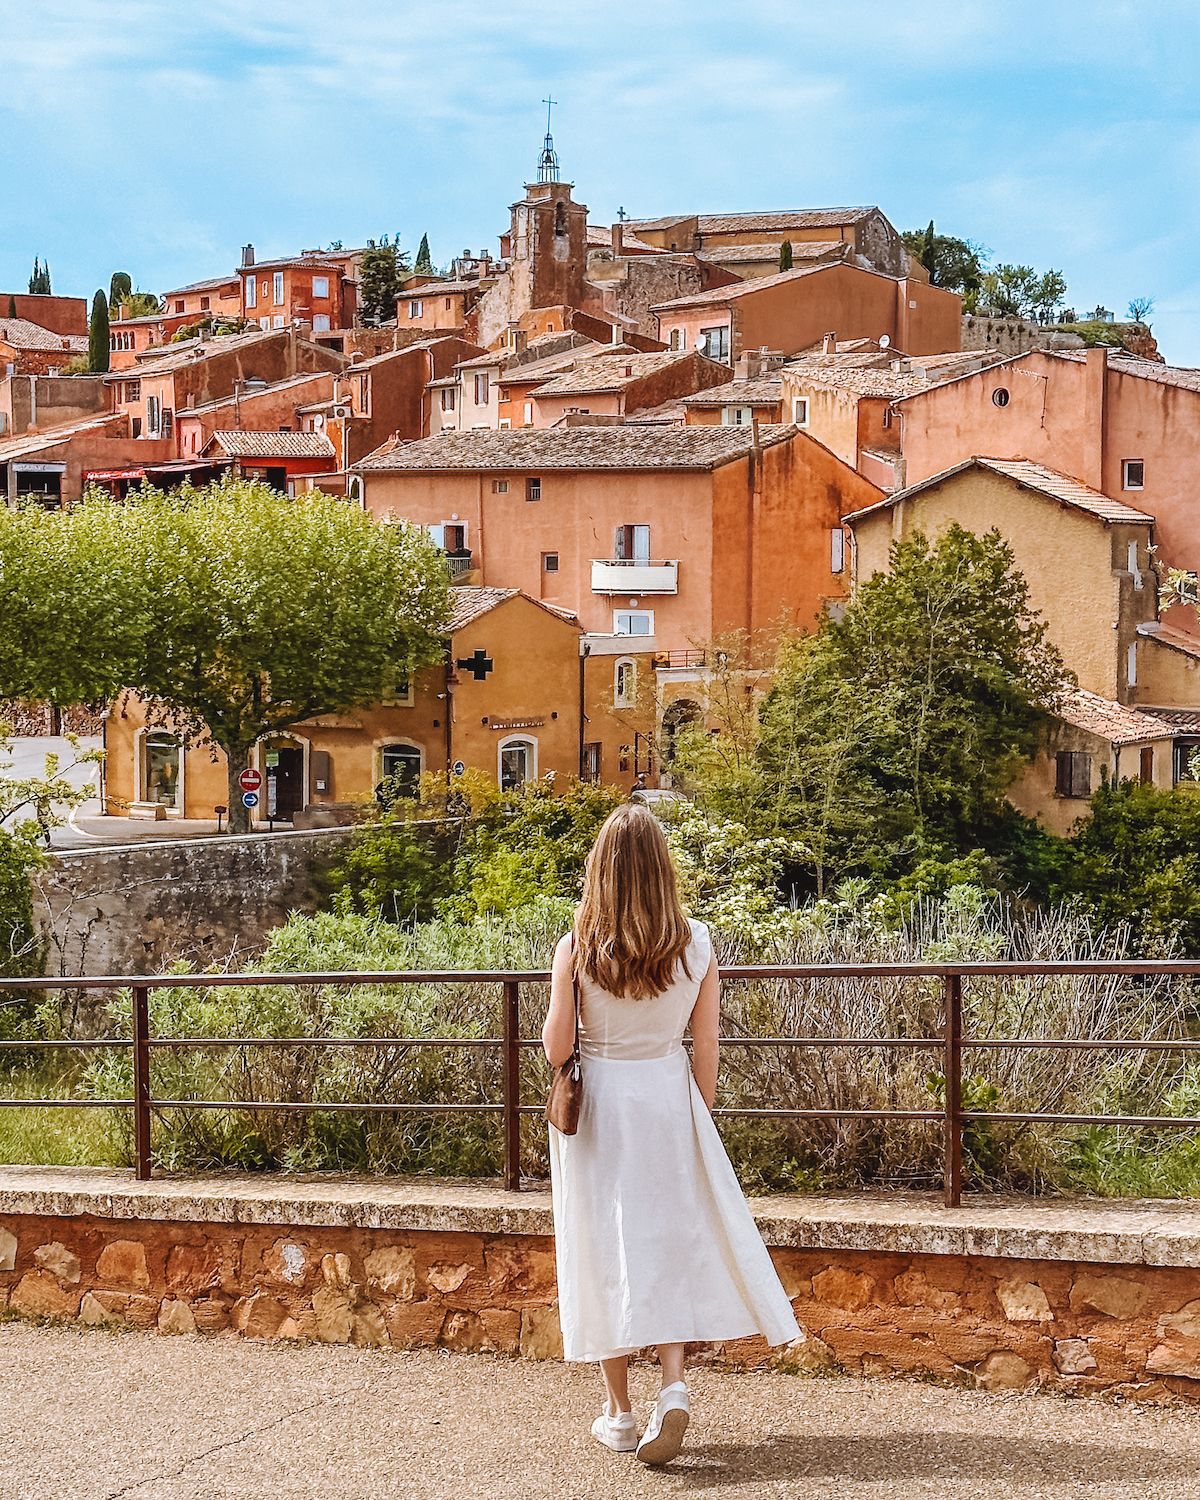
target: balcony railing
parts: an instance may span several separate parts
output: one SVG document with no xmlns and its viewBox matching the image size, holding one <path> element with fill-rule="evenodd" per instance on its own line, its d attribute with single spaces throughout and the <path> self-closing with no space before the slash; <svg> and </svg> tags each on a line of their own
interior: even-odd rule
<svg viewBox="0 0 1200 1500">
<path fill-rule="evenodd" d="M 452 582 L 460 579 L 471 572 L 474 567 L 473 556 L 470 551 L 445 554 Z"/>
<path fill-rule="evenodd" d="M 592 575 L 591 582 L 592 591 L 596 593 L 641 595 L 662 594 L 675 594 L 678 590 L 678 560 L 631 560 L 617 559 L 613 560 L 593 560 L 591 564 Z"/>
<path fill-rule="evenodd" d="M 129 1109 L 133 1115 L 136 1178 L 144 1181 L 152 1176 L 152 1117 L 167 1111 L 274 1111 L 367 1114 L 494 1114 L 503 1131 L 505 1185 L 520 1189 L 520 1118 L 543 1116 L 544 1104 L 522 1100 L 530 1093 L 541 1099 L 550 1073 L 544 1063 L 531 1087 L 523 1089 L 522 1050 L 542 1048 L 540 1038 L 520 1036 L 521 987 L 548 984 L 546 971 L 405 971 L 259 974 L 175 974 L 130 977 L 0 978 L 0 999 L 30 991 L 131 991 L 131 1037 L 0 1041 L 0 1053 L 116 1049 L 132 1051 L 132 1097 L 0 1098 L 0 1109 Z M 1143 1037 L 1026 1035 L 1010 1037 L 964 1035 L 963 986 L 976 978 L 1080 977 L 1125 976 L 1141 980 L 1200 977 L 1200 960 L 1091 960 L 1054 962 L 898 963 L 727 967 L 721 971 L 722 983 L 803 981 L 820 984 L 859 979 L 936 981 L 941 994 L 941 1020 L 928 1028 L 933 1035 L 723 1036 L 724 1047 L 889 1051 L 903 1055 L 927 1054 L 941 1078 L 940 1098 L 927 1108 L 717 1108 L 714 1116 L 758 1120 L 938 1122 L 941 1126 L 944 1198 L 948 1208 L 961 1202 L 964 1132 L 976 1122 L 1199 1130 L 1200 1118 L 1187 1115 L 1088 1114 L 1037 1109 L 983 1110 L 964 1107 L 963 1058 L 1016 1049 L 1084 1050 L 1099 1054 L 1166 1053 L 1188 1058 L 1200 1052 L 1200 1039 L 1184 1035 Z M 321 1099 L 163 1098 L 152 1093 L 151 1059 L 156 1050 L 236 1051 L 254 1049 L 499 1049 L 501 1060 L 500 1099 L 482 1101 L 365 1102 Z M 398 985 L 441 984 L 502 991 L 498 1034 L 479 1036 L 164 1036 L 151 1033 L 148 999 L 151 989 L 188 988 Z"/>
<path fill-rule="evenodd" d="M 654 663 L 656 670 L 700 669 L 706 665 L 706 650 L 698 648 L 655 652 Z"/>
</svg>

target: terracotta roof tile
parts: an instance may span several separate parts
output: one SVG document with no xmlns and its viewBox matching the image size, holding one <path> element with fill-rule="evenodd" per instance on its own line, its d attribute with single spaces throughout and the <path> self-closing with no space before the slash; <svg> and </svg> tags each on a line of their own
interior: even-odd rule
<svg viewBox="0 0 1200 1500">
<path fill-rule="evenodd" d="M 65 335 L 54 332 L 24 318 L 0 318 L 0 341 L 15 349 L 24 349 L 34 351 L 59 352 L 66 354 L 86 352 L 88 347 L 88 337 L 80 335 Z"/>
<path fill-rule="evenodd" d="M 745 456 L 752 448 L 752 428 L 723 426 L 670 427 L 614 425 L 450 432 L 380 450 L 363 458 L 356 467 L 366 471 L 540 471 L 660 469 L 677 470 L 710 470 Z M 798 430 L 792 425 L 765 425 L 758 429 L 763 447 L 792 438 Z"/>
<path fill-rule="evenodd" d="M 1109 355 L 1109 368 L 1120 373 L 1200 393 L 1200 369 L 1174 366 L 1156 361 L 1143 359 L 1114 350 Z M 1051 350 L 1046 352 L 1056 358 L 1067 359 L 1077 363 L 1086 361 L 1087 350 Z"/>
<path fill-rule="evenodd" d="M 539 387 L 537 397 L 617 392 L 634 383 L 673 366 L 691 362 L 693 354 L 668 351 L 659 353 L 641 353 L 585 360 Z"/>
<path fill-rule="evenodd" d="M 782 383 L 780 375 L 776 372 L 762 377 L 736 380 L 712 387 L 682 398 L 683 404 L 689 407 L 710 408 L 733 404 L 770 406 L 779 404 L 782 399 Z"/>
<path fill-rule="evenodd" d="M 446 627 L 447 632 L 453 634 L 507 601 L 521 596 L 560 619 L 572 624 L 577 623 L 577 616 L 570 612 L 536 599 L 515 588 L 504 588 L 461 585 L 453 587 L 452 594 L 451 612 Z"/>
<path fill-rule="evenodd" d="M 770 288 L 794 282 L 832 269 L 832 264 L 819 264 L 799 267 L 771 276 L 749 278 L 729 285 L 691 294 L 655 305 L 650 310 L 655 313 L 693 307 L 728 304 L 744 296 L 756 294 Z"/>
<path fill-rule="evenodd" d="M 215 444 L 231 457 L 259 459 L 276 458 L 332 458 L 336 456 L 332 442 L 325 434 L 312 432 L 297 433 L 264 432 L 241 430 L 217 430 L 205 446 L 205 452 Z"/>
<path fill-rule="evenodd" d="M 1064 690 L 1053 706 L 1055 716 L 1076 727 L 1095 734 L 1114 744 L 1125 744 L 1159 738 L 1171 738 L 1182 731 L 1155 710 L 1146 710 L 1125 706 L 1081 688 Z"/>
<path fill-rule="evenodd" d="M 1164 646 L 1200 660 L 1200 640 L 1172 626 L 1166 625 L 1159 621 L 1147 621 L 1137 626 L 1139 635 L 1159 641 Z"/>
</svg>

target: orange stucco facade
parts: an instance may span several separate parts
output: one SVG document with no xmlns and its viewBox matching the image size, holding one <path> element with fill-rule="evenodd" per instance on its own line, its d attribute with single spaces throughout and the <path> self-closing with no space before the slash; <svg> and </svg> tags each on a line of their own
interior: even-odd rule
<svg viewBox="0 0 1200 1500">
<path fill-rule="evenodd" d="M 1171 565 L 1200 569 L 1200 531 L 1195 482 L 1200 472 L 1200 391 L 1135 373 L 1100 348 L 1087 351 L 1083 360 L 1035 351 L 897 403 L 907 484 L 916 483 L 977 454 L 1000 458 L 1028 458 L 1069 474 L 1105 494 L 1122 500 L 1153 515 L 1161 558 Z M 1141 486 L 1129 489 L 1124 481 L 1127 461 L 1142 463 Z"/>
</svg>

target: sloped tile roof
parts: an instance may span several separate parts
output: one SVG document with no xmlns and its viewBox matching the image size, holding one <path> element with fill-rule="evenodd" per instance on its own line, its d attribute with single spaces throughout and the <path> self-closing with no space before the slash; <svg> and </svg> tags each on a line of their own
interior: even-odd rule
<svg viewBox="0 0 1200 1500">
<path fill-rule="evenodd" d="M 891 350 L 850 354 L 805 354 L 789 361 L 786 367 L 805 382 L 869 397 L 897 399 L 961 378 L 964 374 L 997 362 L 984 351 L 966 351 L 924 356 L 902 356 Z"/>
<path fill-rule="evenodd" d="M 627 354 L 614 358 L 593 358 L 577 363 L 575 367 L 540 386 L 536 393 L 538 397 L 616 392 L 640 380 L 676 365 L 689 362 L 694 357 L 689 353 L 669 352 Z"/>
<path fill-rule="evenodd" d="M 0 443 L 0 464 L 42 451 L 71 440 L 75 435 L 91 432 L 102 432 L 109 427 L 120 427 L 120 432 L 115 436 L 125 436 L 127 429 L 127 420 L 123 414 L 109 412 L 99 416 L 92 416 L 25 435 L 12 437 Z"/>
<path fill-rule="evenodd" d="M 878 210 L 873 206 L 858 206 L 815 209 L 762 211 L 758 212 L 696 215 L 700 234 L 816 228 L 834 228 L 864 220 Z M 677 214 L 651 219 L 628 221 L 633 232 L 665 229 L 693 216 L 689 214 Z"/>
<path fill-rule="evenodd" d="M 673 470 L 710 470 L 745 456 L 752 447 L 752 428 L 729 426 L 670 427 L 614 425 L 447 432 L 422 440 L 385 446 L 362 459 L 356 467 L 368 471 L 536 471 L 662 469 Z M 766 425 L 759 428 L 760 444 L 767 446 L 792 438 L 798 430 L 792 425 Z"/>
<path fill-rule="evenodd" d="M 227 285 L 239 286 L 240 282 L 239 273 L 236 272 L 211 278 L 175 288 L 161 294 L 165 298 L 196 292 L 204 292 Z"/>
<path fill-rule="evenodd" d="M 451 613 L 446 628 L 448 633 L 453 634 L 510 599 L 522 597 L 560 619 L 572 624 L 577 624 L 577 616 L 571 612 L 538 600 L 516 588 L 510 588 L 458 585 L 452 589 Z"/>
<path fill-rule="evenodd" d="M 234 334 L 218 335 L 202 340 L 192 339 L 181 341 L 176 347 L 170 344 L 157 346 L 146 352 L 148 356 L 124 371 L 112 371 L 104 377 L 109 381 L 133 380 L 165 374 L 198 360 L 211 357 L 264 340 L 287 338 L 289 330 L 283 329 L 267 329 L 255 328 Z"/>
<path fill-rule="evenodd" d="M 780 240 L 758 244 L 712 245 L 697 253 L 701 259 L 719 264 L 755 263 L 778 264 L 780 253 Z M 793 262 L 810 261 L 835 261 L 848 258 L 852 248 L 848 241 L 797 241 L 792 246 Z"/>
<path fill-rule="evenodd" d="M 1157 361 L 1142 359 L 1114 349 L 1109 355 L 1108 364 L 1109 369 L 1124 374 L 1200 393 L 1200 369 L 1174 366 Z M 1053 357 L 1081 363 L 1086 361 L 1087 349 L 1045 351 Z"/>
<path fill-rule="evenodd" d="M 779 372 L 751 379 L 736 380 L 712 387 L 682 398 L 683 404 L 689 407 L 710 408 L 732 404 L 751 405 L 778 405 L 782 398 L 782 383 Z"/>
<path fill-rule="evenodd" d="M 1170 738 L 1183 731 L 1156 711 L 1128 707 L 1081 688 L 1064 690 L 1052 707 L 1055 716 L 1076 727 L 1100 736 L 1113 744 L 1125 744 L 1159 738 Z"/>
<path fill-rule="evenodd" d="M 974 457 L 893 494 L 871 506 L 847 515 L 844 519 L 850 523 L 894 506 L 972 468 L 986 469 L 1004 476 L 1026 489 L 1093 515 L 1107 524 L 1119 523 L 1152 524 L 1152 517 L 1090 488 L 1073 478 L 1028 460 L 1004 460 L 981 457 Z"/>
<path fill-rule="evenodd" d="M 418 300 L 440 296 L 467 293 L 473 291 L 485 291 L 493 284 L 495 276 L 484 279 L 476 278 L 460 280 L 430 281 L 411 288 L 404 287 L 397 294 L 397 299 Z"/>
<path fill-rule="evenodd" d="M 1200 660 L 1200 639 L 1176 628 L 1157 621 L 1147 621 L 1137 626 L 1139 635 L 1156 640 L 1169 648 Z"/>
<path fill-rule="evenodd" d="M 205 452 L 215 444 L 231 457 L 263 459 L 270 458 L 332 458 L 336 456 L 332 442 L 325 434 L 312 432 L 298 433 L 264 432 L 240 430 L 217 430 L 205 446 Z"/>
<path fill-rule="evenodd" d="M 0 341 L 15 349 L 38 351 L 70 353 L 86 352 L 88 348 L 88 337 L 80 335 L 67 335 L 56 333 L 24 318 L 0 318 Z"/>
</svg>

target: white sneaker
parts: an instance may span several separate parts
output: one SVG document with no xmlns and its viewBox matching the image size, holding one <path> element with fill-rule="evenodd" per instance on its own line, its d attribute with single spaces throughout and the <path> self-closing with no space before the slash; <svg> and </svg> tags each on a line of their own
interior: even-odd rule
<svg viewBox="0 0 1200 1500">
<path fill-rule="evenodd" d="M 662 1389 L 656 1403 L 649 1422 L 636 1449 L 637 1458 L 646 1463 L 655 1465 L 668 1463 L 679 1454 L 690 1416 L 689 1392 L 682 1380 Z"/>
<path fill-rule="evenodd" d="M 609 1448 L 619 1452 L 628 1452 L 636 1449 L 638 1440 L 635 1422 L 631 1411 L 610 1415 L 607 1403 L 605 1409 L 593 1422 L 591 1432 L 595 1438 Z"/>
</svg>

